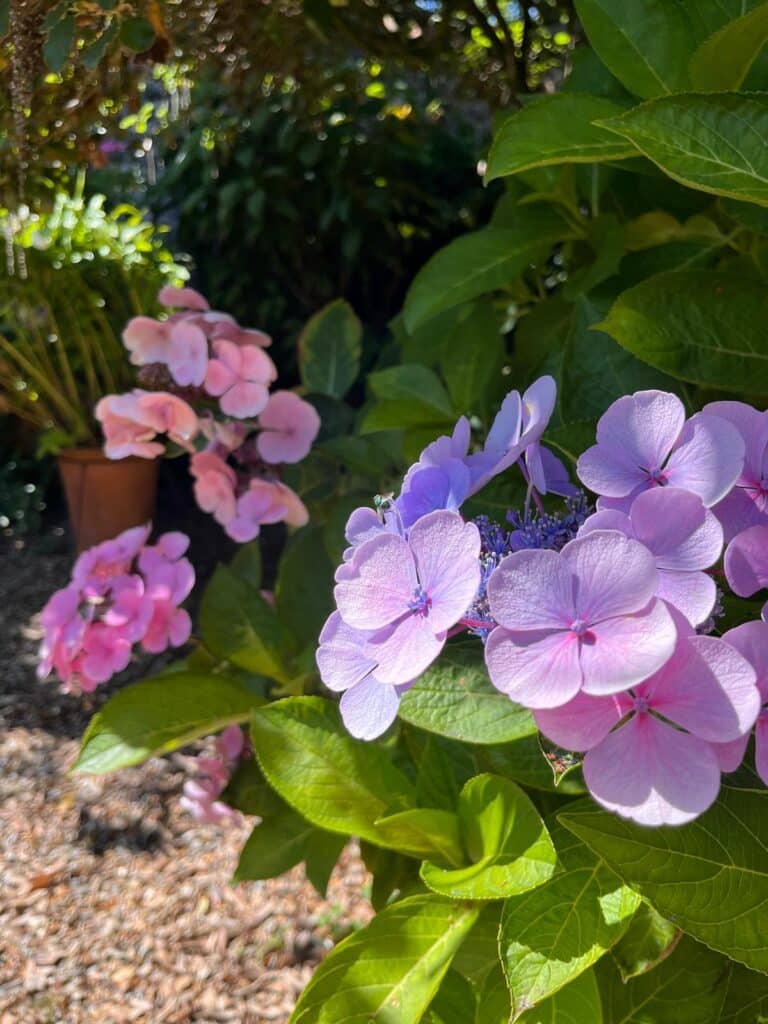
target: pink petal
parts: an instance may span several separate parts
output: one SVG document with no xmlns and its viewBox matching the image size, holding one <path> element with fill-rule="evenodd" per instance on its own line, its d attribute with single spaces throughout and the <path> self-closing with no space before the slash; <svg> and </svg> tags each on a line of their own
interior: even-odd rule
<svg viewBox="0 0 768 1024">
<path fill-rule="evenodd" d="M 705 509 L 697 494 L 675 487 L 658 487 L 645 491 L 635 498 L 630 513 L 635 537 L 652 551 L 658 564 L 669 568 L 698 569 L 706 568 L 719 558 L 722 548 L 722 532 L 714 516 Z"/>
<path fill-rule="evenodd" d="M 307 524 L 309 520 L 309 513 L 306 507 L 300 498 L 293 490 L 283 483 L 280 482 L 275 485 L 279 488 L 281 502 L 284 507 L 282 519 L 285 523 L 292 527 L 299 528 Z"/>
<path fill-rule="evenodd" d="M 678 731 L 647 714 L 635 716 L 586 754 L 583 767 L 585 781 L 593 797 L 606 808 L 643 825 L 680 825 L 692 820 L 705 811 L 716 799 L 720 785 L 720 771 L 717 758 L 710 744 L 698 738 Z"/>
<path fill-rule="evenodd" d="M 268 463 L 296 463 L 307 455 L 320 429 L 320 418 L 313 406 L 303 400 L 292 392 L 278 391 L 270 395 L 267 405 L 258 419 L 261 430 L 256 442 L 260 456 Z"/>
<path fill-rule="evenodd" d="M 694 627 L 702 625 L 712 613 L 717 597 L 717 587 L 712 578 L 703 572 L 683 572 L 660 569 L 657 596 L 661 598 L 679 610 Z"/>
<path fill-rule="evenodd" d="M 724 567 L 727 580 L 734 592 L 741 597 L 748 597 L 768 585 L 768 524 L 752 527 L 742 532 L 729 543 L 725 554 Z"/>
<path fill-rule="evenodd" d="M 320 635 L 316 659 L 322 681 L 330 690 L 343 691 L 358 684 L 376 668 L 376 661 L 364 652 L 364 645 L 370 634 L 366 631 L 353 629 L 345 624 L 338 611 L 334 611 L 326 622 Z"/>
<path fill-rule="evenodd" d="M 560 707 L 574 698 L 581 687 L 582 677 L 579 661 L 579 643 L 574 634 L 564 630 L 513 632 L 497 626 L 491 633 L 485 646 L 485 661 L 493 685 L 519 704 L 534 709 Z"/>
<path fill-rule="evenodd" d="M 268 390 L 263 384 L 246 381 L 238 381 L 220 397 L 220 409 L 226 414 L 242 419 L 258 415 L 266 405 L 268 398 Z"/>
<path fill-rule="evenodd" d="M 193 288 L 165 286 L 158 292 L 158 300 L 161 305 L 200 311 L 206 311 L 210 308 L 208 302 L 202 294 Z"/>
<path fill-rule="evenodd" d="M 525 550 L 506 556 L 488 580 L 487 593 L 493 618 L 502 626 L 515 630 L 561 629 L 569 627 L 576 615 L 573 598 L 574 580 L 569 568 L 557 552 L 546 550 Z"/>
<path fill-rule="evenodd" d="M 566 704 L 554 709 L 534 711 L 534 718 L 540 731 L 556 744 L 567 750 L 586 751 L 599 744 L 618 723 L 634 707 L 631 698 L 623 694 L 605 697 L 593 697 L 581 692 Z"/>
<path fill-rule="evenodd" d="M 145 316 L 138 316 L 129 320 L 123 332 L 122 339 L 126 348 L 130 353 L 130 362 L 134 365 L 140 366 L 155 362 L 166 363 L 169 345 L 168 334 L 168 324 Z"/>
<path fill-rule="evenodd" d="M 677 633 L 674 621 L 663 601 L 654 600 L 646 609 L 632 616 L 625 616 L 604 620 L 590 627 L 591 642 L 581 642 L 580 659 L 583 676 L 583 688 L 586 693 L 599 696 L 621 692 L 645 680 L 655 672 L 669 659 L 675 648 Z"/>
<path fill-rule="evenodd" d="M 360 740 L 372 740 L 383 734 L 396 718 L 400 700 L 400 696 L 396 687 L 379 681 L 371 676 L 346 691 L 340 700 L 340 710 L 345 726 L 351 735 Z"/>
<path fill-rule="evenodd" d="M 208 362 L 204 383 L 205 390 L 210 395 L 217 397 L 222 395 L 234 384 L 237 378 L 233 371 L 221 361 L 217 359 L 213 359 Z"/>
<path fill-rule="evenodd" d="M 188 641 L 192 631 L 192 622 L 188 613 L 183 609 L 177 609 L 170 619 L 168 633 L 171 647 L 180 647 Z"/>
<path fill-rule="evenodd" d="M 764 714 L 758 720 L 755 731 L 755 746 L 756 760 L 755 764 L 757 772 L 763 782 L 768 786 L 768 716 Z"/>
<path fill-rule="evenodd" d="M 239 350 L 241 358 L 240 369 L 240 374 L 242 378 L 268 385 L 277 379 L 277 370 L 271 358 L 265 353 L 263 349 L 254 345 L 240 345 Z"/>
<path fill-rule="evenodd" d="M 700 496 L 705 506 L 709 507 L 722 499 L 731 489 L 741 473 L 745 451 L 744 443 L 738 431 L 725 420 L 702 412 L 693 416 L 685 425 L 666 466 L 665 475 L 669 485 L 688 489 Z"/>
<path fill-rule="evenodd" d="M 431 601 L 428 618 L 434 633 L 450 628 L 466 611 L 476 594 L 480 581 L 479 557 L 481 544 L 479 532 L 475 524 L 463 521 L 457 513 L 440 510 L 424 515 L 412 528 L 409 535 L 409 544 L 414 556 L 420 584 Z"/>
<path fill-rule="evenodd" d="M 711 744 L 716 755 L 722 772 L 729 773 L 737 770 L 744 758 L 749 739 L 749 733 L 737 739 L 726 743 L 715 743 Z"/>
<path fill-rule="evenodd" d="M 337 606 L 345 622 L 357 629 L 380 629 L 406 614 L 418 584 L 414 558 L 405 540 L 392 534 L 381 534 L 366 542 L 357 549 L 351 567 L 356 577 L 338 583 L 334 591 Z"/>
<path fill-rule="evenodd" d="M 231 342 L 224 340 L 218 340 L 213 342 L 213 349 L 218 360 L 222 362 L 232 373 L 235 378 L 239 378 L 243 376 L 242 371 L 242 360 L 241 349 L 236 345 Z"/>
<path fill-rule="evenodd" d="M 180 321 L 173 324 L 170 331 L 170 344 L 168 352 L 168 367 L 176 383 L 182 386 L 200 386 L 204 381 L 208 364 L 208 342 L 204 333 L 195 325 L 186 321 Z"/>
<path fill-rule="evenodd" d="M 750 662 L 757 675 L 757 682 L 763 701 L 768 701 L 768 623 L 761 621 L 746 622 L 726 632 L 721 639 L 733 647 Z"/>
<path fill-rule="evenodd" d="M 579 537 L 601 530 L 614 530 L 634 539 L 634 529 L 629 515 L 616 509 L 602 508 L 587 518 L 578 531 Z"/>
<path fill-rule="evenodd" d="M 720 401 L 711 403 L 704 407 L 703 412 L 726 420 L 737 429 L 745 444 L 745 462 L 741 477 L 755 481 L 759 480 L 762 474 L 763 460 L 768 442 L 768 411 L 759 411 L 746 403 L 731 401 Z"/>
<path fill-rule="evenodd" d="M 596 445 L 586 450 L 577 461 L 577 475 L 584 485 L 596 494 L 619 498 L 629 495 L 639 486 L 645 486 L 646 476 L 631 459 L 630 454 L 620 450 L 607 450 L 604 446 Z"/>
<path fill-rule="evenodd" d="M 378 682 L 399 685 L 414 680 L 434 661 L 444 646 L 446 633 L 433 633 L 428 617 L 410 614 L 400 620 L 377 631 L 368 641 L 366 652 L 378 662 L 375 674 Z"/>
<path fill-rule="evenodd" d="M 605 618 L 635 612 L 645 607 L 655 594 L 658 584 L 658 574 L 653 556 L 642 544 L 615 531 L 598 531 L 575 539 L 566 544 L 561 553 L 562 560 L 578 581 L 575 597 L 576 615 L 591 624 Z"/>
<path fill-rule="evenodd" d="M 736 485 L 733 490 L 721 501 L 714 506 L 712 510 L 722 524 L 724 533 L 724 538 L 727 543 L 744 530 L 754 526 L 768 523 L 768 517 L 760 505 L 746 489 Z"/>
</svg>

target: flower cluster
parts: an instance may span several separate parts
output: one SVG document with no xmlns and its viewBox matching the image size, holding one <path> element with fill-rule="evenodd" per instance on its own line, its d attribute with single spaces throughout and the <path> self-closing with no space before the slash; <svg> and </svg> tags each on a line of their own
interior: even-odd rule
<svg viewBox="0 0 768 1024">
<path fill-rule="evenodd" d="M 197 758 L 197 776 L 185 782 L 179 804 L 200 823 L 220 825 L 236 823 L 239 819 L 239 813 L 222 801 L 220 797 L 245 751 L 245 736 L 238 725 L 230 725 L 216 737 L 214 757 L 201 756 Z"/>
<path fill-rule="evenodd" d="M 241 327 L 226 313 L 211 310 L 205 298 L 191 288 L 163 288 L 158 296 L 161 303 L 177 309 L 162 321 L 143 316 L 132 318 L 122 335 L 132 363 L 139 367 L 140 387 L 127 394 L 106 396 L 96 406 L 96 416 L 103 426 L 106 456 L 117 459 L 133 456 L 152 459 L 165 453 L 168 442 L 190 453 L 195 495 L 200 508 L 214 516 L 232 538 L 242 543 L 256 536 L 262 524 L 284 521 L 299 527 L 307 521 L 307 511 L 297 495 L 280 480 L 279 465 L 300 462 L 309 452 L 321 425 L 315 408 L 291 391 L 270 391 L 278 372 L 265 350 L 272 340 L 261 331 Z"/>
<path fill-rule="evenodd" d="M 75 563 L 70 584 L 52 595 L 41 614 L 44 637 L 41 645 L 38 675 L 42 680 L 54 671 L 66 691 L 91 691 L 128 666 L 134 645 L 139 644 L 146 652 L 159 653 L 169 646 L 179 647 L 189 639 L 192 624 L 187 612 L 179 607 L 192 590 L 195 578 L 192 566 L 184 556 L 189 542 L 184 534 L 173 532 L 161 535 L 153 546 L 147 543 L 151 526 L 131 529 L 84 552 Z"/>
<path fill-rule="evenodd" d="M 597 496 L 595 512 L 572 484 L 561 462 L 540 443 L 555 402 L 554 381 L 542 377 L 524 395 L 508 394 L 481 450 L 472 451 L 469 423 L 461 419 L 452 435 L 432 443 L 406 475 L 400 493 L 377 510 L 357 509 L 347 524 L 348 548 L 336 576 L 336 609 L 322 632 L 317 658 L 322 680 L 343 695 L 340 707 L 348 730 L 364 739 L 380 735 L 396 717 L 400 695 L 437 657 L 448 637 L 466 629 L 481 638 L 489 677 L 498 690 L 532 711 L 540 731 L 559 746 L 582 753 L 585 782 L 595 799 L 611 810 L 645 824 L 681 824 L 709 808 L 719 790 L 721 772 L 737 768 L 756 722 L 757 770 L 768 784 L 768 663 L 768 622 L 750 622 L 719 637 L 710 634 L 721 605 L 715 580 L 725 543 L 724 575 L 736 595 L 749 596 L 768 585 L 768 415 L 736 402 L 715 402 L 689 418 L 677 396 L 657 391 L 639 392 L 615 401 L 598 423 L 596 444 L 581 456 L 576 467 L 581 483 Z M 525 508 L 508 514 L 510 530 L 484 516 L 466 523 L 459 512 L 464 501 L 516 463 L 529 489 Z M 567 498 L 563 513 L 544 510 L 541 497 L 550 492 Z"/>
</svg>

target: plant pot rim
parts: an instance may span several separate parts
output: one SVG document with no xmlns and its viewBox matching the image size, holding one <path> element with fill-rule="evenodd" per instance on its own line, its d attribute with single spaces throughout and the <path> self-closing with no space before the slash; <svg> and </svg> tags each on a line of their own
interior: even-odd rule
<svg viewBox="0 0 768 1024">
<path fill-rule="evenodd" d="M 152 460 L 141 459 L 136 456 L 130 456 L 118 460 L 109 458 L 104 452 L 102 446 L 90 445 L 92 446 L 71 447 L 60 449 L 57 458 L 65 462 L 80 463 L 115 463 L 119 462 L 128 463 L 145 463 Z"/>
</svg>

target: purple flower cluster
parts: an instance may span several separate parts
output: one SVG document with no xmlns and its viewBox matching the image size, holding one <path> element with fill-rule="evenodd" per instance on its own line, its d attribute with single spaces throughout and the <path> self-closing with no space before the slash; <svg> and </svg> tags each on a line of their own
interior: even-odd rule
<svg viewBox="0 0 768 1024">
<path fill-rule="evenodd" d="M 597 496 L 596 512 L 570 482 L 562 463 L 540 443 L 555 402 L 554 380 L 542 377 L 524 395 L 508 394 L 481 450 L 472 451 L 470 425 L 462 418 L 451 435 L 429 445 L 405 476 L 400 493 L 377 510 L 357 509 L 348 521 L 346 558 L 336 574 L 336 609 L 322 632 L 317 659 L 323 681 L 342 694 L 341 711 L 349 731 L 367 740 L 381 734 L 396 717 L 400 695 L 438 656 L 449 636 L 466 629 L 485 640 L 485 661 L 493 686 L 533 712 L 540 730 L 556 744 L 584 754 L 584 778 L 594 798 L 610 810 L 645 824 L 681 824 L 701 814 L 716 798 L 722 773 L 738 766 L 756 722 L 757 770 L 768 785 L 768 622 L 750 622 L 719 637 L 708 635 L 721 605 L 713 575 L 724 551 L 724 575 L 735 594 L 747 597 L 768 586 L 768 415 L 736 402 L 715 402 L 688 419 L 678 397 L 658 391 L 639 392 L 615 401 L 597 424 L 597 443 L 578 460 L 579 480 Z M 482 515 L 466 523 L 459 512 L 467 498 L 517 463 L 529 488 L 525 510 L 508 514 L 510 530 Z M 541 496 L 549 492 L 566 497 L 565 510 L 559 515 L 542 509 Z"/>
</svg>

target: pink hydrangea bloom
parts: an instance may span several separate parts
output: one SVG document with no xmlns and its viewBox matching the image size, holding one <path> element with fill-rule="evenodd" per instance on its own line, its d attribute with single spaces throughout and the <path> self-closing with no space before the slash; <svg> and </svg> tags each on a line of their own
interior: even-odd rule
<svg viewBox="0 0 768 1024">
<path fill-rule="evenodd" d="M 724 527 L 726 543 L 747 527 L 768 523 L 768 411 L 758 411 L 745 403 L 728 401 L 710 403 L 704 408 L 704 412 L 717 416 L 730 422 L 739 433 L 745 445 L 745 456 L 742 470 L 732 490 L 713 508 Z"/>
<path fill-rule="evenodd" d="M 127 323 L 122 336 L 123 342 L 130 355 L 130 361 L 133 365 L 140 366 L 156 363 L 168 363 L 170 341 L 169 336 L 170 326 L 169 322 L 162 322 L 146 316 L 136 316 Z"/>
<path fill-rule="evenodd" d="M 479 562 L 480 536 L 475 524 L 464 522 L 458 514 L 441 510 L 427 514 L 413 526 L 407 539 L 388 533 L 382 533 L 363 543 L 338 574 L 334 593 L 338 609 L 345 624 L 357 630 L 372 631 L 366 642 L 366 652 L 376 664 L 376 679 L 396 686 L 413 680 L 437 657 L 445 643 L 448 631 L 463 615 L 476 593 L 480 580 Z"/>
<path fill-rule="evenodd" d="M 499 625 L 490 633 L 485 650 L 486 663 L 492 683 L 514 700 L 530 708 L 555 708 L 569 702 L 580 690 L 595 695 L 615 694 L 643 681 L 662 666 L 675 649 L 676 633 L 674 622 L 664 602 L 655 598 L 659 581 L 654 556 L 642 544 L 616 531 L 598 531 L 571 541 L 559 552 L 538 549 L 519 551 L 504 558 L 488 580 L 487 592 L 491 615 Z"/>
<path fill-rule="evenodd" d="M 82 599 L 80 588 L 74 583 L 52 594 L 41 613 L 41 624 L 43 628 L 43 638 L 40 649 L 37 670 L 37 677 L 44 680 L 53 670 L 64 684 L 68 684 L 75 672 L 89 618 L 80 614 L 80 607 Z"/>
<path fill-rule="evenodd" d="M 698 495 L 706 507 L 714 505 L 728 493 L 741 472 L 744 456 L 744 444 L 738 431 L 726 420 L 708 413 L 698 413 L 686 421 L 684 405 L 674 394 L 654 390 L 637 392 L 616 400 L 599 420 L 597 427 L 597 443 L 578 459 L 577 473 L 584 484 L 601 497 L 600 507 L 617 507 L 624 511 L 639 492 L 655 486 L 674 486 L 689 490 Z"/>
<path fill-rule="evenodd" d="M 291 526 L 298 527 L 305 525 L 309 518 L 307 510 L 300 498 L 286 485 L 281 482 L 256 478 L 251 480 L 248 490 L 237 499 L 235 516 L 225 526 L 226 531 L 231 538 L 240 543 L 245 543 L 257 537 L 262 525 L 284 522 Z"/>
<path fill-rule="evenodd" d="M 206 391 L 211 395 L 219 398 L 222 412 L 237 418 L 245 418 L 258 415 L 266 407 L 269 395 L 268 388 L 277 375 L 274 364 L 262 349 L 253 345 L 239 346 L 229 341 L 219 340 L 212 344 L 217 357 L 209 361 L 204 383 Z"/>
<path fill-rule="evenodd" d="M 750 663 L 756 674 L 761 706 L 755 727 L 755 767 L 762 781 L 768 786 L 768 624 L 764 620 L 745 623 L 730 630 L 724 634 L 722 639 L 736 649 Z M 715 747 L 722 771 L 729 772 L 735 771 L 743 760 L 749 737 L 747 733 L 741 737 L 725 743 L 717 743 Z"/>
<path fill-rule="evenodd" d="M 243 328 L 231 317 L 221 316 L 212 324 L 211 335 L 212 340 L 226 340 L 238 345 L 254 345 L 261 348 L 269 347 L 272 343 L 272 338 L 263 331 L 253 328 Z"/>
<path fill-rule="evenodd" d="M 271 464 L 284 463 L 296 463 L 306 457 L 320 429 L 320 418 L 314 407 L 291 391 L 278 391 L 271 394 L 265 408 L 259 418 L 260 432 L 256 440 L 257 450 L 264 461 Z"/>
<path fill-rule="evenodd" d="M 188 449 L 199 428 L 197 416 L 192 408 L 180 398 L 165 392 L 150 392 L 137 389 L 130 393 L 122 395 L 110 395 L 100 400 L 95 409 L 95 416 L 101 422 L 105 438 L 104 452 L 110 459 L 119 459 L 134 456 L 152 459 L 164 453 L 164 445 L 154 440 L 158 434 L 166 433 L 171 440 Z"/>
<path fill-rule="evenodd" d="M 192 322 L 181 320 L 170 325 L 167 364 L 174 381 L 181 386 L 201 386 L 205 380 L 208 364 L 208 339 L 201 329 Z"/>
<path fill-rule="evenodd" d="M 197 757 L 197 778 L 189 780 L 185 783 L 180 805 L 186 810 L 200 823 L 217 825 L 236 823 L 239 819 L 239 814 L 225 803 L 218 799 L 225 788 L 243 752 L 245 743 L 242 731 L 237 725 L 227 727 L 216 739 L 216 757 Z"/>
<path fill-rule="evenodd" d="M 628 513 L 612 510 L 599 511 L 586 520 L 579 532 L 579 537 L 598 530 L 614 529 L 641 542 L 653 553 L 659 576 L 657 595 L 676 607 L 685 615 L 693 626 L 702 625 L 711 614 L 716 601 L 717 589 L 711 577 L 703 571 L 719 559 L 723 545 L 722 529 L 716 517 L 706 509 L 697 495 L 679 488 L 665 487 L 643 491 L 634 499 Z"/>
<path fill-rule="evenodd" d="M 759 711 L 760 699 L 751 665 L 735 648 L 715 637 L 692 636 L 683 626 L 674 654 L 656 674 L 629 692 L 600 698 L 581 693 L 561 707 L 533 712 L 539 729 L 556 744 L 586 753 L 583 766 L 585 781 L 593 797 L 607 809 L 645 825 L 681 825 L 700 815 L 714 802 L 720 787 L 720 767 L 713 742 L 736 739 L 749 732 Z"/>
<path fill-rule="evenodd" d="M 131 642 L 123 629 L 112 627 L 103 623 L 92 623 L 86 630 L 83 642 L 83 654 L 80 666 L 81 675 L 80 686 L 83 691 L 90 692 L 98 685 L 107 681 L 115 674 L 124 670 L 129 663 L 132 649 Z"/>
<path fill-rule="evenodd" d="M 202 510 L 213 515 L 217 522 L 225 526 L 235 518 L 237 511 L 236 485 L 237 479 L 235 472 L 222 458 L 210 452 L 202 452 L 193 455 L 190 461 L 190 470 L 195 480 L 194 487 L 195 499 Z"/>
<path fill-rule="evenodd" d="M 211 309 L 207 300 L 199 291 L 189 287 L 181 287 L 165 286 L 158 292 L 158 302 L 164 306 L 205 312 Z"/>
<path fill-rule="evenodd" d="M 750 527 L 733 538 L 727 547 L 724 562 L 724 567 L 727 580 L 734 592 L 741 597 L 747 597 L 768 586 L 768 523 Z"/>
<path fill-rule="evenodd" d="M 188 403 L 176 396 L 165 392 L 149 392 L 136 390 L 134 394 L 138 396 L 139 408 L 152 416 L 158 433 L 165 433 L 170 440 L 189 451 L 193 450 L 191 443 L 199 431 L 199 422 L 196 414 Z"/>
<path fill-rule="evenodd" d="M 142 526 L 127 529 L 116 537 L 100 543 L 82 553 L 77 559 L 73 568 L 72 577 L 73 582 L 86 597 L 101 596 L 111 587 L 116 579 L 123 577 L 128 573 L 131 565 L 145 545 L 151 529 L 150 523 Z"/>
</svg>

